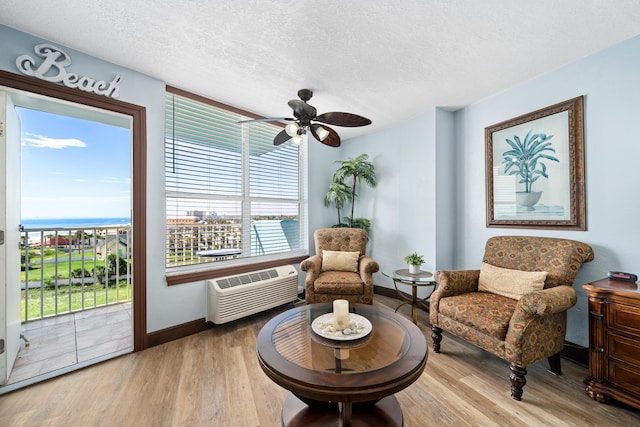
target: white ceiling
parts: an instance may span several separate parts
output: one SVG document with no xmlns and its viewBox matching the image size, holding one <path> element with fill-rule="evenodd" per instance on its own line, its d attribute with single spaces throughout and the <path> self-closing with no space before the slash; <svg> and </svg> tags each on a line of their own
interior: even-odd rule
<svg viewBox="0 0 640 427">
<path fill-rule="evenodd" d="M 640 0 L 431 0 L 170 0 L 66 0 L 62 2 L 46 0 L 0 0 L 0 23 L 166 81 L 170 84 L 269 117 L 292 116 L 286 101 L 297 98 L 298 88 L 311 88 L 315 93 L 310 103 L 320 112 L 345 111 L 369 117 L 374 124 L 363 128 L 335 128 L 343 139 L 401 122 L 437 106 L 453 110 L 472 103 L 632 37 L 640 34 Z"/>
</svg>

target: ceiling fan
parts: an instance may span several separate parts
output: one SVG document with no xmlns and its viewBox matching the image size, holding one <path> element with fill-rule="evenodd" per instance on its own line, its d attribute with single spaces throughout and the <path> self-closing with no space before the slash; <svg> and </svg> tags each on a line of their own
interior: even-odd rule
<svg viewBox="0 0 640 427">
<path fill-rule="evenodd" d="M 314 95 L 312 91 L 308 89 L 299 89 L 298 94 L 299 99 L 289 100 L 288 105 L 293 111 L 294 118 L 288 117 L 253 119 L 238 122 L 243 123 L 259 121 L 291 121 L 284 130 L 277 134 L 274 139 L 274 145 L 279 145 L 287 141 L 292 140 L 296 143 L 300 143 L 303 135 L 310 131 L 313 136 L 319 141 L 324 144 L 333 147 L 339 147 L 341 143 L 340 138 L 334 130 L 327 126 L 316 123 L 312 123 L 312 121 L 338 126 L 347 127 L 356 127 L 365 126 L 371 124 L 371 120 L 355 114 L 343 112 L 330 112 L 317 115 L 317 109 L 306 102 Z"/>
</svg>

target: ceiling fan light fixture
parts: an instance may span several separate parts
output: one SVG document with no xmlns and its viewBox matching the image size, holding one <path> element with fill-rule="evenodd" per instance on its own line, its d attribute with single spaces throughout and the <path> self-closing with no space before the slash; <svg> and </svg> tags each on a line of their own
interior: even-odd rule
<svg viewBox="0 0 640 427">
<path fill-rule="evenodd" d="M 320 126 L 318 126 L 315 131 L 320 141 L 324 141 L 327 137 L 330 134 L 328 130 Z"/>
<path fill-rule="evenodd" d="M 313 92 L 308 89 L 301 89 L 298 93 L 299 99 L 293 99 L 288 102 L 289 107 L 293 110 L 293 117 L 267 118 L 262 118 L 246 120 L 242 120 L 238 123 L 243 123 L 259 121 L 275 122 L 290 121 L 273 139 L 273 144 L 277 146 L 289 141 L 293 143 L 299 144 L 307 140 L 306 136 L 308 131 L 312 134 L 314 138 L 325 145 L 332 147 L 340 147 L 341 143 L 340 138 L 336 132 L 330 127 L 326 125 L 349 127 L 357 127 L 371 125 L 371 120 L 353 113 L 341 112 L 329 112 L 318 115 L 316 108 L 306 103 L 311 99 Z M 326 124 L 324 128 L 314 121 Z"/>
<path fill-rule="evenodd" d="M 293 123 L 288 124 L 285 128 L 286 133 L 290 136 L 293 137 L 297 135 L 299 130 L 299 127 L 297 123 L 293 122 Z"/>
</svg>

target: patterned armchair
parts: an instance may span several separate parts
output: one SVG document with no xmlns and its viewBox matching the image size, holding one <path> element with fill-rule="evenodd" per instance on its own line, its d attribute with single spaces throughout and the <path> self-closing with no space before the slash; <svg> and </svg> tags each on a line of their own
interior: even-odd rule
<svg viewBox="0 0 640 427">
<path fill-rule="evenodd" d="M 373 273 L 379 271 L 378 263 L 365 254 L 368 234 L 365 230 L 352 228 L 325 228 L 314 231 L 314 237 L 316 254 L 303 261 L 300 265 L 301 270 L 306 271 L 306 303 L 330 302 L 336 299 L 345 299 L 351 302 L 358 303 L 373 304 Z M 346 268 L 331 266 L 328 259 L 323 259 L 323 250 L 334 259 L 342 254 L 348 255 L 350 253 L 355 256 L 350 267 Z"/>
<path fill-rule="evenodd" d="M 540 281 L 541 290 L 526 292 L 518 299 L 478 289 L 482 270 L 468 270 L 436 271 L 435 278 L 439 286 L 430 299 L 430 318 L 434 351 L 439 354 L 443 329 L 501 358 L 510 363 L 511 398 L 520 401 L 525 383 L 526 366 L 548 357 L 550 372 L 557 375 L 561 374 L 560 352 L 563 348 L 566 330 L 566 311 L 577 303 L 577 297 L 572 285 L 581 264 L 594 259 L 592 248 L 587 244 L 567 239 L 515 236 L 499 236 L 490 238 L 486 244 L 483 262 L 497 267 L 508 269 L 518 276 L 523 272 L 548 272 Z"/>
</svg>

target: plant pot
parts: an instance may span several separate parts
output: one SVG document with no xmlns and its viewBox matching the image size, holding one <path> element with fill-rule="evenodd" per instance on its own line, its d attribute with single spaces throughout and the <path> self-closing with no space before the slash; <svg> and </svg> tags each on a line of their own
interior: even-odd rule
<svg viewBox="0 0 640 427">
<path fill-rule="evenodd" d="M 420 272 L 420 265 L 409 265 L 409 273 L 412 274 L 419 274 Z"/>
<path fill-rule="evenodd" d="M 517 205 L 522 209 L 520 210 L 529 211 L 535 211 L 534 205 L 538 202 L 542 195 L 542 191 L 532 192 L 516 192 L 516 201 Z"/>
</svg>

